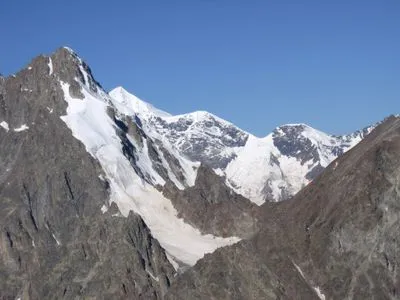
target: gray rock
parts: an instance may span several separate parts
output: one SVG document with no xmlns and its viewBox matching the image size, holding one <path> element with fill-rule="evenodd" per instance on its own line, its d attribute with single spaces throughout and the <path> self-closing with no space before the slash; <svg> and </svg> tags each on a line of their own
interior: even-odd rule
<svg viewBox="0 0 400 300">
<path fill-rule="evenodd" d="M 0 86 L 0 120 L 9 123 L 9 132 L 0 127 L 0 299 L 81 299 L 85 298 L 112 299 L 162 299 L 173 277 L 174 270 L 167 259 L 164 251 L 153 237 L 141 218 L 132 213 L 126 218 L 118 217 L 118 209 L 113 205 L 109 208 L 109 183 L 101 179 L 104 175 L 98 163 L 87 152 L 83 144 L 73 137 L 70 131 L 60 117 L 65 114 L 66 102 L 58 80 L 70 83 L 75 96 L 80 96 L 80 88 L 75 79 L 81 77 L 81 62 L 73 52 L 63 48 L 52 55 L 53 73 L 49 72 L 49 57 L 41 56 L 33 60 L 27 68 L 4 80 Z M 88 84 L 94 89 L 92 76 L 87 66 L 83 65 L 88 75 Z M 22 125 L 26 125 L 26 130 L 15 132 Z M 108 206 L 108 212 L 103 214 L 101 209 Z"/>
<path fill-rule="evenodd" d="M 248 237 L 258 231 L 258 215 L 259 207 L 242 196 L 237 194 L 225 185 L 223 178 L 215 174 L 213 170 L 202 164 L 198 170 L 195 185 L 184 190 L 178 190 L 173 183 L 169 182 L 164 186 L 163 195 L 170 199 L 182 218 L 188 223 L 199 229 L 203 233 L 207 233 L 225 237 L 232 236 Z"/>
</svg>

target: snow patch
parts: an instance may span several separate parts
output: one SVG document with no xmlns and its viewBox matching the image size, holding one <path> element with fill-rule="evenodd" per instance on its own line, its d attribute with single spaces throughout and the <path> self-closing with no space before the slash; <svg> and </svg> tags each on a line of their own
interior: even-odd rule
<svg viewBox="0 0 400 300">
<path fill-rule="evenodd" d="M 168 260 L 171 264 L 175 270 L 176 271 L 178 271 L 180 267 L 178 262 L 168 253 L 166 253 L 167 258 Z"/>
<path fill-rule="evenodd" d="M 49 69 L 49 75 L 52 75 L 53 73 L 53 65 L 51 57 L 49 57 L 48 65 Z"/>
<path fill-rule="evenodd" d="M 60 246 L 61 244 L 54 234 L 53 232 L 52 235 L 52 236 L 54 240 L 55 240 L 57 245 Z"/>
<path fill-rule="evenodd" d="M 29 129 L 29 128 L 26 124 L 22 124 L 20 127 L 16 128 L 14 128 L 14 132 L 21 132 Z"/>
<path fill-rule="evenodd" d="M 292 261 L 293 264 L 302 277 L 303 279 L 307 281 L 304 275 L 304 274 L 298 265 Z"/>
<path fill-rule="evenodd" d="M 158 275 L 157 277 L 153 275 L 150 271 L 146 269 L 146 271 L 152 279 L 156 281 L 156 282 L 160 282 L 159 281 Z"/>
<path fill-rule="evenodd" d="M 63 48 L 65 49 L 72 54 L 76 54 L 75 53 L 70 47 L 64 46 Z"/>
<path fill-rule="evenodd" d="M 3 121 L 1 123 L 0 121 L 0 126 L 8 132 L 9 130 L 9 126 L 7 122 Z"/>
<path fill-rule="evenodd" d="M 319 287 L 313 287 L 311 286 L 317 294 L 318 296 L 321 300 L 325 300 L 325 296 L 321 291 Z M 304 274 L 300 268 L 296 263 L 292 261 L 293 264 L 304 280 L 308 283 L 309 283 L 309 282 L 306 278 Z"/>
<path fill-rule="evenodd" d="M 325 296 L 321 291 L 319 287 L 313 287 L 313 288 L 316 292 L 318 296 L 320 299 L 320 300 L 324 300 L 326 299 Z"/>
<path fill-rule="evenodd" d="M 103 214 L 107 212 L 108 210 L 107 206 L 105 205 L 104 204 L 101 208 L 101 210 Z"/>
</svg>

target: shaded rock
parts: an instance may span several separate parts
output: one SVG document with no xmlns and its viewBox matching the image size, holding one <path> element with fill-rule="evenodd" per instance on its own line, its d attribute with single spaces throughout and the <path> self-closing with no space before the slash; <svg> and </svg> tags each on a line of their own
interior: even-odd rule
<svg viewBox="0 0 400 300">
<path fill-rule="evenodd" d="M 202 164 L 198 170 L 195 185 L 180 191 L 170 182 L 165 185 L 163 193 L 166 197 L 170 199 L 182 218 L 188 223 L 199 229 L 204 233 L 209 233 L 220 236 L 232 236 L 249 237 L 257 231 L 258 227 L 257 221 L 258 207 L 247 199 L 242 196 L 237 194 L 225 185 L 223 178 L 215 174 L 213 170 Z"/>
</svg>

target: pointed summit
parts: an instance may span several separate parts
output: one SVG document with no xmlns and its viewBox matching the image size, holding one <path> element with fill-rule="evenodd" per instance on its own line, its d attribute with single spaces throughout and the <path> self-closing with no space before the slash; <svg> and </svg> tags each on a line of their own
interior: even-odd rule
<svg viewBox="0 0 400 300">
<path fill-rule="evenodd" d="M 49 74 L 55 73 L 62 82 L 67 82 L 71 85 L 78 81 L 79 82 L 95 93 L 102 89 L 101 85 L 95 80 L 91 70 L 89 66 L 75 51 L 68 47 L 62 47 L 58 49 L 48 58 Z"/>
<path fill-rule="evenodd" d="M 113 100 L 114 105 L 118 107 L 119 110 L 125 114 L 130 115 L 136 114 L 142 117 L 147 118 L 152 116 L 163 117 L 168 117 L 172 115 L 164 111 L 158 109 L 125 90 L 123 87 L 119 86 L 110 91 L 109 94 Z"/>
</svg>

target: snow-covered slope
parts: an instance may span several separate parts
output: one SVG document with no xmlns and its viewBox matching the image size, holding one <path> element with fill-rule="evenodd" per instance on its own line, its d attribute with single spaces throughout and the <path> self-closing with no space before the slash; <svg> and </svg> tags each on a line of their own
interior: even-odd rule
<svg viewBox="0 0 400 300">
<path fill-rule="evenodd" d="M 82 96 L 77 98 L 71 95 L 70 83 L 60 82 L 64 95 L 65 100 L 68 104 L 67 113 L 62 119 L 72 131 L 73 135 L 83 143 L 90 154 L 99 161 L 105 173 L 111 189 L 110 203 L 115 201 L 124 217 L 132 210 L 140 215 L 150 229 L 152 234 L 160 243 L 173 261 L 177 261 L 186 265 L 192 265 L 206 253 L 212 252 L 219 247 L 231 244 L 238 241 L 236 237 L 222 238 L 211 235 L 202 235 L 198 230 L 187 224 L 181 219 L 177 217 L 177 212 L 170 202 L 156 187 L 165 183 L 162 173 L 167 171 L 167 176 L 174 177 L 178 171 L 172 170 L 170 161 L 174 161 L 175 168 L 182 164 L 180 180 L 175 178 L 177 185 L 193 184 L 195 175 L 194 168 L 197 164 L 180 157 L 171 159 L 174 154 L 174 150 L 168 146 L 162 146 L 169 149 L 169 161 L 164 157 L 164 153 L 154 140 L 144 134 L 135 136 L 130 134 L 128 126 L 134 124 L 128 122 L 136 110 L 142 115 L 150 114 L 152 115 L 169 116 L 137 100 L 119 98 L 118 101 L 112 99 L 98 86 L 94 87 L 88 83 L 95 82 L 84 68 L 79 68 L 84 80 L 76 78 L 81 88 L 80 92 Z M 108 207 L 103 207 L 101 211 L 106 212 Z"/>
<path fill-rule="evenodd" d="M 261 204 L 266 201 L 278 201 L 286 199 L 296 193 L 318 175 L 329 163 L 359 142 L 362 138 L 372 130 L 373 126 L 346 136 L 334 136 L 324 133 L 304 124 L 288 124 L 277 128 L 270 134 L 264 138 L 259 138 L 242 130 L 231 123 L 207 112 L 200 111 L 174 116 L 159 110 L 119 87 L 110 92 L 113 103 L 118 107 L 119 103 L 124 103 L 132 109 L 124 113 L 136 116 L 140 120 L 143 129 L 147 135 L 160 140 L 173 150 L 173 154 L 190 161 L 202 163 L 212 167 L 217 174 L 226 177 L 226 183 L 236 191 L 257 204 Z"/>
</svg>

